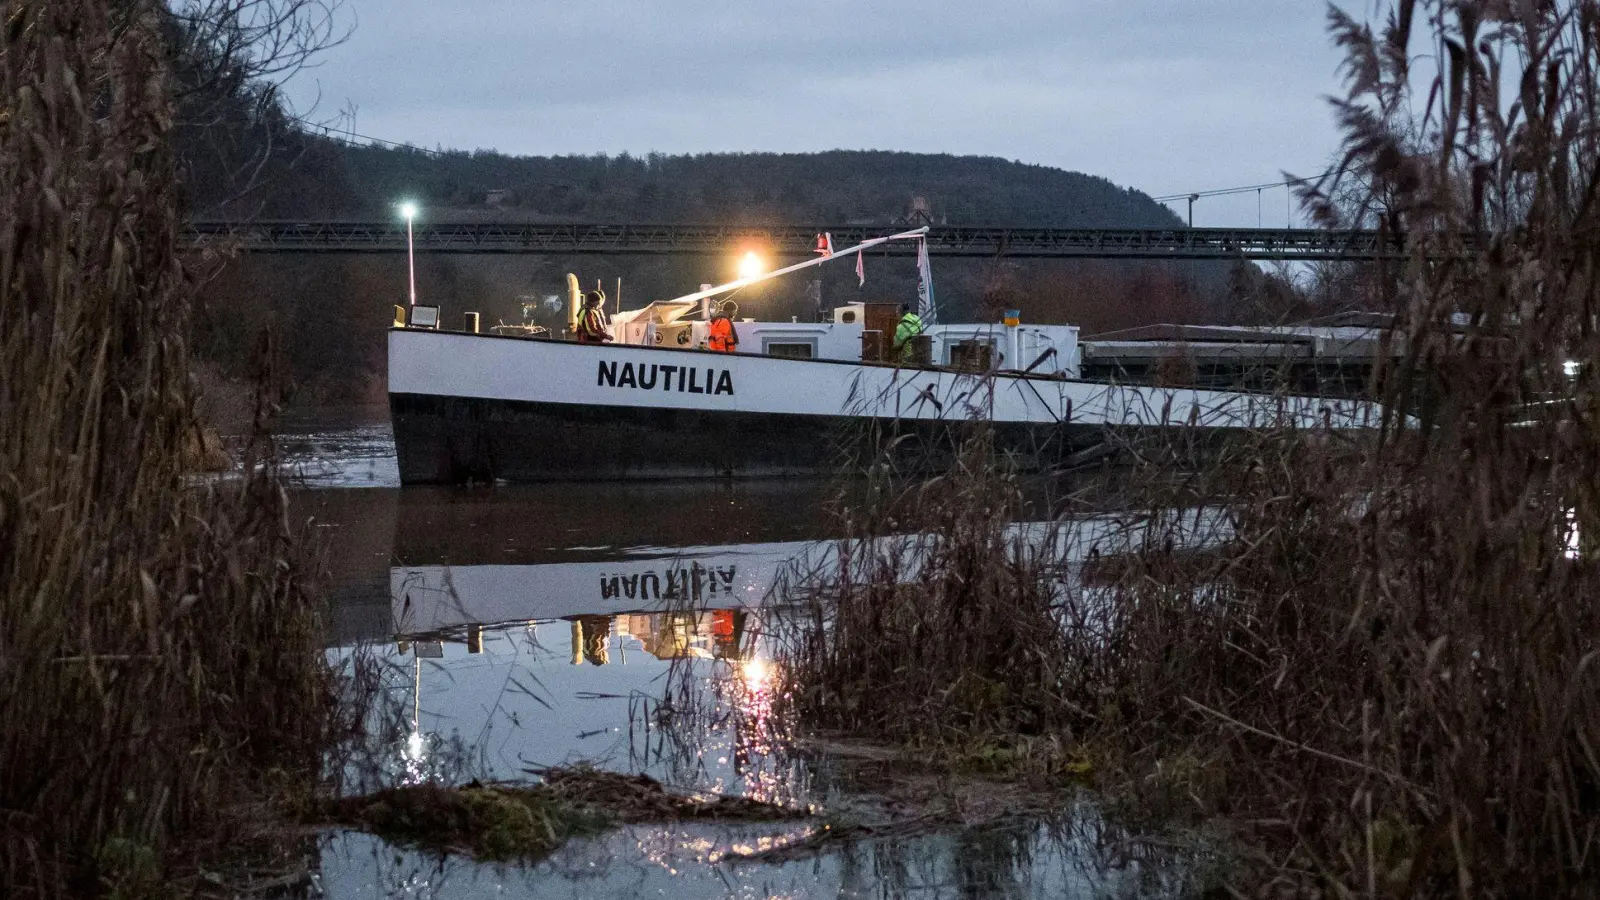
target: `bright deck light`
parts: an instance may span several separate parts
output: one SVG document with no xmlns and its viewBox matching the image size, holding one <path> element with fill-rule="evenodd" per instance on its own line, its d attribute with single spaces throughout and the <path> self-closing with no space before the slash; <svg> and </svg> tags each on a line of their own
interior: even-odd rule
<svg viewBox="0 0 1600 900">
<path fill-rule="evenodd" d="M 760 255 L 753 251 L 748 251 L 741 259 L 738 265 L 738 274 L 741 279 L 757 277 L 766 271 L 766 265 Z"/>
<path fill-rule="evenodd" d="M 403 202 L 399 208 L 402 216 L 409 220 L 414 219 L 418 212 L 418 206 L 413 202 Z"/>
</svg>

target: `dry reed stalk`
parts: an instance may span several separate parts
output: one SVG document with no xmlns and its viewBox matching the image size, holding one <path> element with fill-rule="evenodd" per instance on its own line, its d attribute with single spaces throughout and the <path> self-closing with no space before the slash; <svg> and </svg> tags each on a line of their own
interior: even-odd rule
<svg viewBox="0 0 1600 900">
<path fill-rule="evenodd" d="M 1025 509 L 1021 491 L 986 427 L 976 423 L 950 434 L 951 445 L 924 448 L 946 471 L 930 478 L 900 476 L 890 461 L 864 467 L 870 484 L 849 489 L 856 496 L 842 512 L 848 532 L 823 570 L 801 573 L 785 590 L 787 601 L 801 601 L 800 610 L 773 617 L 784 684 L 776 691 L 782 720 L 792 715 L 805 725 L 957 750 L 997 738 L 1042 734 L 1060 722 L 1060 706 L 1052 699 L 1062 663 L 1061 635 L 1055 621 L 1054 544 L 1035 547 L 1010 527 Z M 904 463 L 903 450 L 891 448 L 884 453 Z M 920 474 L 926 467 L 910 463 L 905 470 Z"/>
<path fill-rule="evenodd" d="M 191 283 L 179 254 L 177 181 L 166 141 L 172 110 L 159 2 L 54 1 L 5 4 L 0 75 L 0 541 L 0 820 L 0 882 L 9 896 L 88 894 L 155 883 L 173 840 L 211 821 L 218 806 L 243 796 L 266 767 L 314 773 L 329 719 L 331 680 L 321 655 L 318 619 L 281 489 L 259 444 L 241 479 L 190 487 L 182 453 L 196 428 L 186 348 Z"/>
<path fill-rule="evenodd" d="M 1310 189 L 1304 198 L 1328 225 L 1376 224 L 1406 238 L 1412 255 L 1380 276 L 1395 318 L 1392 354 L 1372 382 L 1389 415 L 1371 442 L 1345 446 L 1264 433 L 1215 460 L 1186 490 L 1227 507 L 1236 538 L 1205 566 L 1171 567 L 1160 553 L 1138 555 L 1119 573 L 1110 627 L 1072 636 L 1077 665 L 1065 693 L 1095 717 L 1084 726 L 1113 786 L 1246 822 L 1262 863 L 1239 872 L 1240 882 L 1310 883 L 1343 896 L 1571 896 L 1600 885 L 1600 695 L 1594 529 L 1600 526 L 1600 437 L 1594 395 L 1600 389 L 1596 220 L 1600 207 L 1596 73 L 1600 71 L 1600 5 L 1590 0 L 1523 4 L 1397 0 L 1377 30 L 1333 12 L 1333 34 L 1348 54 L 1351 94 L 1337 104 L 1349 151 L 1338 178 L 1362 178 L 1369 205 L 1342 209 L 1330 201 L 1339 184 Z M 1444 62 L 1436 77 L 1410 70 L 1420 52 Z M 1153 490 L 1145 500 L 1156 510 L 1174 505 L 1172 494 Z"/>
</svg>

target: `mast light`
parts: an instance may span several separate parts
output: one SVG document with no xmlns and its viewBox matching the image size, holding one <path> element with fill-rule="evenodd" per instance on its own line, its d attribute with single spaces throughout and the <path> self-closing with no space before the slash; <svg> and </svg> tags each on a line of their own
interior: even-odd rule
<svg viewBox="0 0 1600 900">
<path fill-rule="evenodd" d="M 766 272 L 766 264 L 760 255 L 754 251 L 747 251 L 738 263 L 738 276 L 742 279 L 755 278 Z"/>
</svg>

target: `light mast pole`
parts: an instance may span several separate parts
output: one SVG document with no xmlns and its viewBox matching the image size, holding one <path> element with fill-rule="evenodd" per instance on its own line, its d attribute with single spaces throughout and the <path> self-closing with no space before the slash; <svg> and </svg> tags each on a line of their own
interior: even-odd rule
<svg viewBox="0 0 1600 900">
<path fill-rule="evenodd" d="M 408 267 L 409 301 L 410 305 L 414 307 L 417 299 L 415 281 L 413 221 L 418 209 L 415 203 L 407 202 L 402 205 L 401 210 L 406 219 L 407 225 Z"/>
</svg>

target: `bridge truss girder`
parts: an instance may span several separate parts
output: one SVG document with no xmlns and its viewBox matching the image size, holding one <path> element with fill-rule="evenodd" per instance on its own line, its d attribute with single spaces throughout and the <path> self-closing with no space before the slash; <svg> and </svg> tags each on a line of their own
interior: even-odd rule
<svg viewBox="0 0 1600 900">
<path fill-rule="evenodd" d="M 1395 258 L 1405 255 L 1403 246 L 1373 231 L 1329 231 L 1314 229 L 1086 229 L 935 226 L 926 237 L 930 254 L 946 257 L 995 258 L 1249 259 L 1302 261 Z M 832 233 L 834 247 L 845 247 L 890 231 L 890 226 L 783 225 L 779 226 L 486 223 L 417 223 L 413 232 L 418 253 L 583 255 L 606 254 L 723 256 L 751 246 L 780 257 L 806 257 L 814 251 L 816 234 Z M 326 222 L 260 221 L 246 223 L 192 222 L 183 235 L 190 246 L 232 246 L 250 253 L 405 253 L 407 248 L 406 225 L 393 222 Z M 873 255 L 908 255 L 915 252 L 915 242 L 896 242 L 871 249 Z"/>
</svg>

